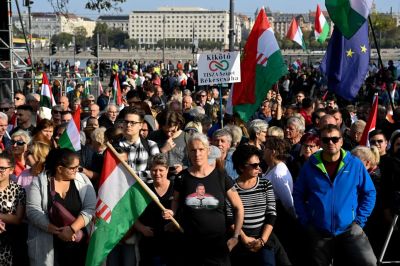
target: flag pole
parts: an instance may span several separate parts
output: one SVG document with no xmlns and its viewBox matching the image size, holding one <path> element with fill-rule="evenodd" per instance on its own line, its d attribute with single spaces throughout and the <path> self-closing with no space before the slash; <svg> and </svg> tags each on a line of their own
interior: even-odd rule
<svg viewBox="0 0 400 266">
<path fill-rule="evenodd" d="M 384 69 L 383 62 L 381 57 L 380 48 L 378 45 L 376 38 L 375 32 L 373 27 L 372 22 L 370 15 L 368 15 L 368 19 L 371 30 L 373 37 L 375 45 L 377 51 L 379 64 L 380 66 L 380 70 L 382 70 Z M 393 112 L 395 109 L 392 97 L 390 93 L 388 93 L 389 98 L 392 109 Z"/>
<path fill-rule="evenodd" d="M 120 156 L 113 146 L 108 142 L 107 141 L 106 145 L 109 149 L 116 157 L 125 168 L 134 178 L 152 199 L 160 208 L 163 211 L 167 210 L 166 209 L 161 203 L 159 199 L 149 187 L 145 184 L 141 178 L 137 176 L 137 175 L 132 169 Z M 183 233 L 183 229 L 175 219 L 174 217 L 171 217 L 171 220 L 179 230 L 179 231 Z"/>
</svg>

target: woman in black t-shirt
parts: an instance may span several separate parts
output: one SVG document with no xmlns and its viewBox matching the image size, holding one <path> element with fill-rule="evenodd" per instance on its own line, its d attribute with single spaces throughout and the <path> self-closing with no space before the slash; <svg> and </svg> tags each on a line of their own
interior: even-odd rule
<svg viewBox="0 0 400 266">
<path fill-rule="evenodd" d="M 189 156 L 192 166 L 182 172 L 182 178 L 176 181 L 172 210 L 167 210 L 163 212 L 163 218 L 168 219 L 177 212 L 177 218 L 181 224 L 184 230 L 184 265 L 230 265 L 229 257 L 229 253 L 238 242 L 238 237 L 242 226 L 244 213 L 242 203 L 238 194 L 234 188 L 231 179 L 223 172 L 208 164 L 209 143 L 206 136 L 199 133 L 195 133 L 189 138 L 187 147 Z M 224 204 L 226 198 L 230 201 L 235 212 L 234 231 L 234 236 L 226 237 L 226 226 Z"/>
<path fill-rule="evenodd" d="M 165 227 L 168 222 L 162 218 L 159 206 L 153 201 L 148 205 L 143 213 L 135 223 L 134 228 L 141 233 L 142 237 L 139 244 L 140 256 L 140 265 L 153 265 L 153 261 L 158 261 L 163 264 L 170 265 L 175 265 L 173 260 L 176 256 L 175 255 L 176 245 L 177 233 L 166 232 Z M 151 159 L 150 168 L 153 183 L 149 185 L 150 189 L 155 193 L 164 207 L 170 209 L 173 196 L 174 188 L 173 181 L 167 180 L 168 170 L 168 163 L 167 156 L 162 153 L 157 154 Z"/>
</svg>

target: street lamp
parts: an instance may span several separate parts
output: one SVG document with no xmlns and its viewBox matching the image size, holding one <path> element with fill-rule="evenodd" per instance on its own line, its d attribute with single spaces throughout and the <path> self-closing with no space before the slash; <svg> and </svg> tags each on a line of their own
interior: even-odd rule
<svg viewBox="0 0 400 266">
<path fill-rule="evenodd" d="M 163 42 L 162 57 L 162 63 L 165 64 L 165 48 L 166 44 L 165 35 L 165 13 L 163 16 Z"/>
</svg>

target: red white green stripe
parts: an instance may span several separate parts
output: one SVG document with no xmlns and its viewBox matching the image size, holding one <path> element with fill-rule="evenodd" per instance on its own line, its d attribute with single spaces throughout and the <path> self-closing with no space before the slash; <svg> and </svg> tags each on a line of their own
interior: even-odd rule
<svg viewBox="0 0 400 266">
<path fill-rule="evenodd" d="M 228 101 L 227 112 L 230 113 L 236 112 L 240 116 L 243 121 L 248 121 L 253 114 L 257 111 L 268 92 L 271 88 L 281 77 L 287 73 L 287 67 L 284 63 L 282 55 L 272 29 L 263 7 L 258 15 L 252 30 L 245 45 L 241 63 L 241 82 L 233 84 Z"/>
<path fill-rule="evenodd" d="M 370 146 L 369 139 L 369 133 L 376 129 L 376 124 L 378 112 L 378 94 L 375 94 L 375 98 L 373 104 L 372 110 L 371 111 L 362 136 L 360 141 L 360 145 L 369 146 Z"/>
<path fill-rule="evenodd" d="M 66 129 L 61 136 L 58 143 L 61 148 L 67 148 L 74 151 L 78 151 L 81 149 L 80 132 L 80 107 L 78 107 L 78 108 L 75 112 L 72 119 L 69 122 Z"/>
<path fill-rule="evenodd" d="M 316 40 L 321 43 L 322 43 L 325 41 L 329 34 L 329 30 L 330 28 L 328 23 L 325 17 L 321 11 L 319 4 L 318 3 L 317 7 L 315 19 L 314 31 Z"/>
<path fill-rule="evenodd" d="M 373 0 L 325 0 L 325 4 L 330 17 L 335 25 L 346 38 L 349 39 L 353 36 L 364 23 L 368 17 L 370 10 L 372 6 Z"/>
<path fill-rule="evenodd" d="M 304 50 L 306 50 L 306 46 L 304 40 L 302 31 L 300 27 L 295 18 L 293 18 L 289 27 L 287 34 L 287 38 L 299 44 L 303 49 Z"/>
<path fill-rule="evenodd" d="M 40 99 L 40 107 L 45 107 L 50 109 L 53 107 L 52 106 L 56 105 L 55 99 L 54 99 L 50 85 L 47 75 L 44 71 L 43 73 L 42 80 L 41 92 Z"/>
<path fill-rule="evenodd" d="M 110 252 L 119 242 L 125 235 L 151 201 L 150 196 L 130 174 L 110 151 L 106 151 L 104 161 L 106 162 L 103 166 L 98 195 L 98 200 L 96 208 L 96 214 L 95 227 L 90 240 L 86 261 L 86 266 L 98 266 L 102 264 Z"/>
</svg>

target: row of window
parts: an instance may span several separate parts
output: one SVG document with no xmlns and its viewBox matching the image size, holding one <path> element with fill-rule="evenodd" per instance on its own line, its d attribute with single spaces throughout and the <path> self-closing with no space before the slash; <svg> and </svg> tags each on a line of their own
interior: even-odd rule
<svg viewBox="0 0 400 266">
<path fill-rule="evenodd" d="M 214 32 L 218 32 L 220 31 L 212 30 L 208 30 L 208 31 L 206 30 L 196 29 L 195 32 L 199 32 L 200 33 L 202 32 L 207 33 L 205 32 L 212 33 L 210 32 L 216 33 Z M 133 28 L 132 32 L 143 32 L 141 33 L 146 32 L 146 33 L 148 32 L 152 33 L 154 31 L 150 29 L 151 30 L 144 29 L 146 30 L 140 29 L 142 30 L 134 30 Z M 191 28 L 189 31 L 188 29 L 184 30 L 178 30 L 180 29 L 176 30 L 174 29 L 172 32 L 192 32 Z M 160 33 L 164 31 L 160 30 L 154 30 L 155 33 L 159 32 Z M 165 31 L 167 32 L 171 32 L 172 31 Z"/>
<path fill-rule="evenodd" d="M 132 27 L 135 28 L 152 28 L 154 25 L 154 28 L 161 28 L 165 25 L 161 24 L 157 24 L 153 25 L 154 24 L 140 23 L 135 23 L 137 24 L 132 24 Z M 193 26 L 192 22 L 191 24 L 187 23 L 186 24 L 182 24 L 172 25 L 166 24 L 165 27 L 170 28 L 180 28 L 178 27 L 185 28 L 192 28 Z M 212 25 L 196 24 L 195 22 L 196 28 L 221 28 L 221 25 L 223 24 L 215 25 L 217 24 Z"/>
<path fill-rule="evenodd" d="M 140 44 L 147 43 L 157 43 L 161 38 L 160 39 L 152 38 L 140 38 L 138 39 Z M 224 41 L 223 39 L 215 38 L 205 38 L 202 40 L 207 40 L 212 41 L 219 42 L 223 43 Z M 192 41 L 192 39 L 188 39 L 187 42 L 191 43 Z M 178 37 L 174 38 L 171 39 L 182 39 Z"/>
<path fill-rule="evenodd" d="M 180 15 L 175 16 L 173 15 L 166 15 L 165 18 L 170 19 L 180 19 L 184 18 L 186 19 L 199 18 L 203 17 L 204 18 L 208 18 L 213 15 L 192 15 L 194 16 Z M 161 19 L 165 16 L 164 15 L 160 15 L 154 16 L 151 15 L 147 16 L 140 16 L 140 18 L 144 18 L 153 19 L 151 18 L 157 19 Z M 225 17 L 222 15 L 214 15 L 212 16 L 216 19 L 220 19 Z M 137 14 L 136 16 L 139 17 Z M 135 16 L 135 14 L 133 15 Z"/>
<path fill-rule="evenodd" d="M 133 34 L 132 33 L 131 38 L 148 37 L 159 37 L 161 40 L 162 36 L 161 34 Z M 164 37 L 166 38 L 190 38 L 194 37 L 190 34 L 169 34 Z M 220 35 L 210 34 L 199 34 L 198 38 L 207 38 L 205 37 L 212 38 L 221 38 L 221 36 Z"/>
</svg>

